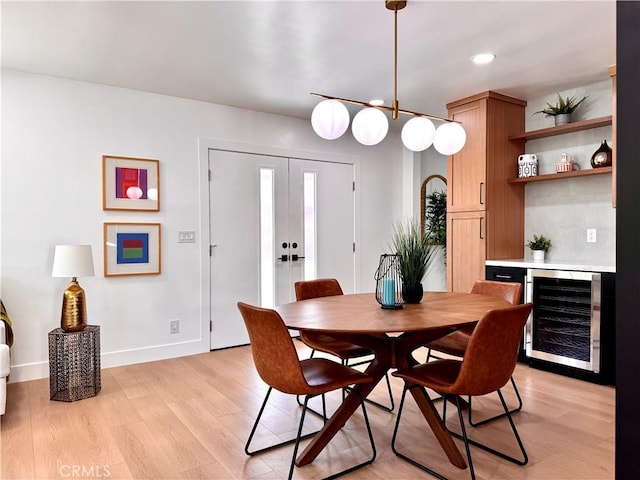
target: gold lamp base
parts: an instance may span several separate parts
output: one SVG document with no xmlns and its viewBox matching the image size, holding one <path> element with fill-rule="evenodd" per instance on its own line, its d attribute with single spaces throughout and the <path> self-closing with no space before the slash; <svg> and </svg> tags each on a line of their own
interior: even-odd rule
<svg viewBox="0 0 640 480">
<path fill-rule="evenodd" d="M 69 285 L 63 295 L 63 299 L 61 317 L 61 328 L 66 332 L 73 332 L 82 331 L 87 325 L 87 319 L 85 293 L 78 283 L 76 277 L 73 277 Z"/>
</svg>

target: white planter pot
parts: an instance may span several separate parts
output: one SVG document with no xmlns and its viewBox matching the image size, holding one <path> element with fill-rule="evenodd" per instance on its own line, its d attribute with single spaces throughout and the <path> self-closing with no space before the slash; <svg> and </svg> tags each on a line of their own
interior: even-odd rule
<svg viewBox="0 0 640 480">
<path fill-rule="evenodd" d="M 554 116 L 555 125 L 557 126 L 571 123 L 571 114 L 559 114 Z"/>
<path fill-rule="evenodd" d="M 533 261 L 536 262 L 544 262 L 545 258 L 545 251 L 543 250 L 532 250 L 533 257 Z"/>
</svg>

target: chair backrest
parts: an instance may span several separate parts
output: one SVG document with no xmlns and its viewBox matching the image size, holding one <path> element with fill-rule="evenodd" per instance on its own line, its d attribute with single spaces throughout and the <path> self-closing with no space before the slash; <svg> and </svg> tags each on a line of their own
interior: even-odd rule
<svg viewBox="0 0 640 480">
<path fill-rule="evenodd" d="M 328 296 L 343 295 L 343 292 L 339 283 L 336 279 L 330 278 L 325 278 L 321 279 L 304 281 L 297 281 L 294 285 L 297 301 L 308 299 Z"/>
<path fill-rule="evenodd" d="M 532 302 L 503 309 L 498 309 L 487 312 L 477 324 L 468 342 L 458 376 L 451 389 L 461 394 L 476 395 L 483 395 L 498 390 L 507 383 L 515 368 L 517 361 L 518 351 L 525 324 L 533 306 Z"/>
<path fill-rule="evenodd" d="M 472 287 L 470 293 L 486 295 L 504 299 L 510 303 L 516 305 L 521 303 L 522 284 L 518 282 L 503 282 L 487 280 L 477 280 Z"/>
<path fill-rule="evenodd" d="M 295 347 L 287 329 L 280 315 L 274 310 L 252 306 L 239 301 L 237 305 L 242 316 L 249 335 L 253 359 L 257 370 L 263 381 L 270 386 L 284 393 L 298 394 L 308 388 Z"/>
</svg>

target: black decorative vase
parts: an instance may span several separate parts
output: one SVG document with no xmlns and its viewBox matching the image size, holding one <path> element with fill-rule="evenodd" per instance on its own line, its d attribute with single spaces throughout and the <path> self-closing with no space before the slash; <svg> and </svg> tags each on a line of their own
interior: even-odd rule
<svg viewBox="0 0 640 480">
<path fill-rule="evenodd" d="M 413 285 L 403 284 L 402 287 L 402 296 L 406 304 L 416 304 L 421 302 L 423 295 L 423 288 L 422 284 Z"/>
<path fill-rule="evenodd" d="M 612 166 L 612 151 L 608 144 L 607 144 L 606 140 L 603 140 L 600 147 L 596 151 L 591 158 L 591 167 L 595 168 Z"/>
</svg>

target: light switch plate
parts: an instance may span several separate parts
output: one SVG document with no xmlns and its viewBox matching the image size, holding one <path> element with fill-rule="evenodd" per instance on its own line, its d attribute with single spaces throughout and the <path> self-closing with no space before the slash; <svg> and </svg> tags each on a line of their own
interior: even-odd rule
<svg viewBox="0 0 640 480">
<path fill-rule="evenodd" d="M 596 243 L 596 229 L 587 229 L 587 243 Z"/>
<path fill-rule="evenodd" d="M 179 231 L 178 234 L 178 243 L 195 243 L 195 231 Z"/>
</svg>

